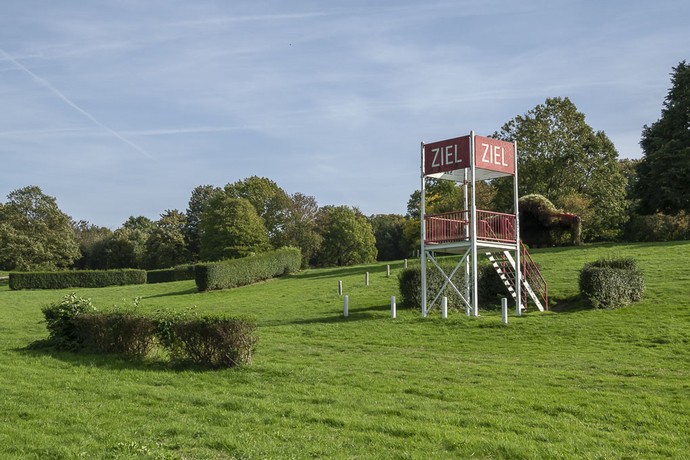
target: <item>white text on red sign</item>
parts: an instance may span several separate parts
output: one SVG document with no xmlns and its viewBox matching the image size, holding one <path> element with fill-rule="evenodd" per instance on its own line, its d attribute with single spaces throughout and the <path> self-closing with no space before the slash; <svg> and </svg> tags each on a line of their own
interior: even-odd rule
<svg viewBox="0 0 690 460">
<path fill-rule="evenodd" d="M 487 163 L 502 166 L 509 166 L 509 164 L 505 162 L 505 148 L 501 146 L 493 145 L 486 143 L 482 143 L 481 146 L 483 150 L 481 160 L 483 163 Z"/>
<path fill-rule="evenodd" d="M 432 149 L 433 158 L 431 166 L 435 168 L 447 165 L 454 164 L 461 164 L 463 159 L 458 156 L 458 144 L 454 144 L 443 147 L 437 148 Z"/>
</svg>

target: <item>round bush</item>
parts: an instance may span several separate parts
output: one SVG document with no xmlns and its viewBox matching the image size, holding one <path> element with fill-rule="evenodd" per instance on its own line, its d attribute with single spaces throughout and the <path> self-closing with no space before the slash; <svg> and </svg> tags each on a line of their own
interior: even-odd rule
<svg viewBox="0 0 690 460">
<path fill-rule="evenodd" d="M 82 339 L 75 325 L 74 320 L 77 316 L 88 313 L 92 313 L 97 310 L 92 303 L 91 299 L 79 297 L 75 293 L 71 293 L 63 297 L 60 302 L 56 302 L 42 308 L 42 312 L 44 316 L 47 328 L 49 332 L 49 342 L 57 348 L 61 349 L 74 350 L 80 348 L 82 344 Z"/>
<path fill-rule="evenodd" d="M 644 277 L 635 260 L 630 258 L 623 258 L 619 259 L 602 259 L 587 263 L 580 272 L 579 281 L 580 292 L 588 299 L 595 308 L 604 308 L 609 309 L 623 307 L 640 300 L 645 288 Z"/>
</svg>

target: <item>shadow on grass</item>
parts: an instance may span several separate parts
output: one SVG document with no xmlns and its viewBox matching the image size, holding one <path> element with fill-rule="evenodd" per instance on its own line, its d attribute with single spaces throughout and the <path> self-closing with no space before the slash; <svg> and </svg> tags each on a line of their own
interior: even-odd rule
<svg viewBox="0 0 690 460">
<path fill-rule="evenodd" d="M 580 295 L 576 295 L 570 297 L 559 299 L 550 299 L 555 301 L 555 304 L 550 306 L 550 311 L 561 314 L 564 313 L 572 313 L 584 311 L 593 310 L 593 307 L 587 299 Z"/>
<path fill-rule="evenodd" d="M 21 348 L 16 348 L 11 350 L 21 355 L 33 357 L 49 357 L 77 367 L 95 367 L 110 370 L 128 370 L 178 373 L 183 372 L 211 372 L 224 370 L 228 368 L 213 368 L 185 362 L 172 362 L 162 356 L 155 356 L 143 358 L 130 358 L 116 354 L 104 354 L 84 352 L 58 350 L 52 346 L 48 340 L 39 340 Z"/>
<path fill-rule="evenodd" d="M 286 275 L 285 278 L 304 279 L 326 279 L 350 276 L 363 276 L 368 272 L 373 275 L 374 274 L 386 273 L 386 265 L 382 265 L 380 261 L 377 265 L 367 266 L 345 267 L 340 267 L 319 269 L 309 270 L 309 272 L 300 272 Z M 403 261 L 392 261 L 388 263 L 391 267 L 391 270 L 398 270 L 403 268 Z M 395 276 L 392 272 L 390 276 Z"/>
<path fill-rule="evenodd" d="M 360 308 L 353 308 L 349 309 L 348 317 L 344 317 L 342 313 L 332 314 L 328 316 L 302 319 L 270 320 L 260 323 L 260 327 L 280 326 L 291 325 L 325 324 L 336 323 L 343 323 L 357 321 L 367 321 L 385 319 L 390 317 L 379 314 L 375 312 L 390 311 L 390 305 L 379 305 Z"/>
<path fill-rule="evenodd" d="M 172 292 L 168 292 L 160 294 L 145 296 L 141 297 L 144 299 L 156 298 L 174 296 L 179 296 L 186 295 L 195 294 L 199 292 L 197 288 L 193 286 L 193 288 L 186 289 L 178 291 Z"/>
</svg>

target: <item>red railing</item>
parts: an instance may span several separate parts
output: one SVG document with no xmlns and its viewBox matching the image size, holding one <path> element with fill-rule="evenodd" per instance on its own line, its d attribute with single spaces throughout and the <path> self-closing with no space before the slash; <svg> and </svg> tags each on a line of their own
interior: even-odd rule
<svg viewBox="0 0 690 460">
<path fill-rule="evenodd" d="M 425 216 L 426 234 L 426 243 L 444 243 L 469 240 L 471 228 L 469 219 L 470 211 L 457 211 L 453 212 Z M 515 216 L 511 214 L 500 213 L 488 211 L 477 210 L 477 238 L 481 240 L 512 243 L 516 242 L 515 227 Z"/>
<path fill-rule="evenodd" d="M 469 211 L 457 211 L 453 212 L 425 216 L 426 234 L 425 244 L 434 244 L 465 241 L 470 239 L 471 228 L 469 219 L 470 215 Z M 515 215 L 481 210 L 477 210 L 477 236 L 479 240 L 506 243 L 515 243 L 517 239 L 515 228 Z M 522 276 L 528 282 L 532 289 L 543 301 L 544 308 L 548 310 L 548 286 L 539 269 L 531 257 L 524 244 L 520 242 L 521 254 Z M 512 268 L 504 267 L 505 272 L 511 271 L 514 280 L 514 272 Z M 525 305 L 527 300 L 527 291 L 523 291 Z"/>
<path fill-rule="evenodd" d="M 425 243 L 443 243 L 470 240 L 469 211 L 459 211 L 446 213 L 425 216 L 426 234 Z"/>
<path fill-rule="evenodd" d="M 520 244 L 521 248 L 521 258 L 522 272 L 525 279 L 532 288 L 535 293 L 543 299 L 543 307 L 548 311 L 548 286 L 538 267 L 531 257 L 525 245 L 521 242 Z"/>
</svg>

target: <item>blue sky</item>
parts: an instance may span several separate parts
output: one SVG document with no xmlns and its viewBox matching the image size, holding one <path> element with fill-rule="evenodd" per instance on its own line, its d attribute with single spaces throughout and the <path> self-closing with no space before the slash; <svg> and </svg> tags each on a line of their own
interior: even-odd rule
<svg viewBox="0 0 690 460">
<path fill-rule="evenodd" d="M 320 205 L 357 205 L 365 213 L 404 213 L 409 195 L 419 187 L 419 144 L 467 134 L 472 130 L 486 136 L 550 97 L 570 97 L 593 129 L 606 131 L 622 157 L 638 158 L 641 128 L 658 120 L 673 66 L 690 57 L 690 1 L 683 0 L 632 1 L 304 1 L 188 1 L 162 0 L 62 1 L 0 0 L 0 202 L 14 189 L 37 184 L 70 216 L 115 229 L 132 214 L 156 218 L 167 209 L 185 210 L 193 187 L 206 184 L 221 186 L 254 175 L 271 178 L 289 193 L 313 195 Z"/>
</svg>

